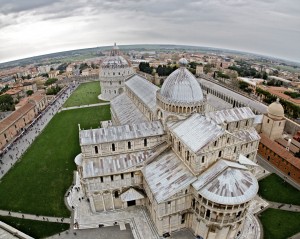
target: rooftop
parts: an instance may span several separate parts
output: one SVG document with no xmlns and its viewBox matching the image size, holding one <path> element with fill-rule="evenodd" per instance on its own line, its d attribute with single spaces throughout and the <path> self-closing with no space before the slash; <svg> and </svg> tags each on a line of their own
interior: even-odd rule
<svg viewBox="0 0 300 239">
<path fill-rule="evenodd" d="M 191 116 L 185 120 L 180 122 L 176 123 L 170 127 L 170 131 L 174 133 L 182 142 L 194 152 L 197 153 L 204 147 L 214 141 L 226 131 L 223 129 L 214 122 L 199 114 L 196 113 Z"/>
<path fill-rule="evenodd" d="M 124 93 L 112 99 L 110 104 L 111 106 L 111 110 L 121 125 L 127 124 L 138 123 L 142 122 L 147 121 L 147 119 L 144 115 L 136 106 L 128 96 Z"/>
<path fill-rule="evenodd" d="M 279 156 L 287 161 L 291 164 L 295 166 L 296 168 L 300 169 L 300 158 L 295 157 L 291 152 L 286 150 L 284 147 L 280 146 L 277 142 L 273 141 L 263 134 L 259 134 L 261 138 L 260 143 L 264 145 Z"/>
<path fill-rule="evenodd" d="M 186 167 L 172 150 L 169 150 L 161 155 L 153 162 L 148 165 L 143 169 L 143 173 L 144 177 L 152 192 L 157 202 L 160 203 L 167 200 L 175 194 L 182 190 L 186 188 L 193 182 L 196 180 L 196 177 L 191 174 L 188 168 Z"/>
<path fill-rule="evenodd" d="M 199 176 L 197 181 L 193 183 L 193 187 L 197 190 L 200 195 L 213 202 L 222 204 L 231 205 L 241 204 L 250 201 L 257 194 L 258 190 L 258 183 L 255 177 L 248 171 L 246 167 L 237 163 L 224 160 L 220 160 L 212 166 Z"/>
<path fill-rule="evenodd" d="M 210 118 L 214 120 L 217 124 L 221 124 L 225 122 L 233 122 L 255 118 L 256 115 L 255 115 L 249 107 L 244 107 L 240 108 L 234 108 L 217 111 L 211 112 L 206 113 L 205 115 Z"/>
<path fill-rule="evenodd" d="M 142 138 L 164 134 L 163 126 L 160 121 L 155 121 L 151 122 L 146 122 L 138 123 L 127 125 L 115 126 L 111 127 L 94 129 L 84 130 L 80 130 L 79 135 L 80 145 L 85 145 L 98 144 L 118 141 L 127 140 L 138 138 Z"/>
<path fill-rule="evenodd" d="M 159 88 L 144 78 L 138 75 L 134 75 L 127 80 L 125 84 L 130 90 L 134 92 L 134 94 L 153 112 L 157 111 L 156 110 L 156 93 Z"/>
<path fill-rule="evenodd" d="M 12 113 L 7 117 L 1 121 L 0 122 L 0 132 L 2 132 L 8 128 L 10 126 L 16 122 L 16 120 L 17 120 L 23 116 L 30 110 L 35 107 L 35 104 L 30 102 L 28 102 L 22 107 Z"/>
<path fill-rule="evenodd" d="M 83 171 L 83 178 L 87 178 L 101 176 L 114 174 L 124 172 L 144 163 L 149 157 L 155 153 L 155 150 L 148 150 L 144 151 L 141 151 L 124 154 L 120 154 L 113 156 L 107 156 L 104 158 L 97 158 L 89 159 L 88 161 L 84 160 L 82 163 Z"/>
</svg>

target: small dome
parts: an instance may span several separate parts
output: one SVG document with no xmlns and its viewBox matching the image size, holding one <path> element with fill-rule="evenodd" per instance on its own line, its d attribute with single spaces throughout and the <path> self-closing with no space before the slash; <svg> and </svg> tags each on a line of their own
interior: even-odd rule
<svg viewBox="0 0 300 239">
<path fill-rule="evenodd" d="M 284 110 L 282 105 L 280 104 L 279 99 L 278 97 L 277 100 L 268 106 L 268 115 L 270 118 L 277 119 L 282 119 L 284 116 Z"/>
<path fill-rule="evenodd" d="M 173 103 L 195 103 L 203 100 L 203 95 L 202 90 L 198 82 L 193 74 L 185 67 L 188 63 L 184 57 L 179 60 L 180 68 L 176 70 L 171 74 L 170 74 L 164 82 L 160 91 L 161 96 L 162 96 L 170 102 Z"/>
<path fill-rule="evenodd" d="M 74 160 L 76 165 L 78 166 L 82 166 L 83 159 L 82 158 L 82 153 L 81 153 L 77 155 Z"/>
<path fill-rule="evenodd" d="M 186 58 L 181 58 L 179 61 L 179 65 L 183 67 L 186 67 L 188 64 L 188 60 L 187 62 Z"/>
</svg>

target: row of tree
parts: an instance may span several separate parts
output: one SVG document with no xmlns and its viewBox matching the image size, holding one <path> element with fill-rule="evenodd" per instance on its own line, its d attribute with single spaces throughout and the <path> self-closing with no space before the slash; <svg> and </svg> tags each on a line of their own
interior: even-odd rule
<svg viewBox="0 0 300 239">
<path fill-rule="evenodd" d="M 286 114 L 290 117 L 294 118 L 295 119 L 299 118 L 300 114 L 300 107 L 289 101 L 282 99 L 280 99 L 280 101 L 285 111 L 285 115 Z M 260 89 L 262 88 L 258 88 L 257 87 L 256 92 L 258 96 L 263 96 L 263 101 L 267 103 L 268 104 L 270 104 L 275 101 L 277 97 L 273 95 L 267 91 Z"/>
</svg>

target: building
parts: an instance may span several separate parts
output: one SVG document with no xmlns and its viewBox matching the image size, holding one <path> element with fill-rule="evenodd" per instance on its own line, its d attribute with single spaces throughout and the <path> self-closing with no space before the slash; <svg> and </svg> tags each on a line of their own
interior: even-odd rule
<svg viewBox="0 0 300 239">
<path fill-rule="evenodd" d="M 277 98 L 276 102 L 271 103 L 268 108 L 268 113 L 263 116 L 262 128 L 261 130 L 269 139 L 274 140 L 275 140 L 282 137 L 286 121 L 284 117 L 284 110 L 282 106 L 279 102 L 279 98 Z"/>
<path fill-rule="evenodd" d="M 279 102 L 278 97 L 276 101 L 269 105 L 267 114 L 264 114 L 263 119 L 261 130 L 261 140 L 259 146 L 258 152 L 262 157 L 268 161 L 285 174 L 290 177 L 297 182 L 300 183 L 300 159 L 294 156 L 295 153 L 299 152 L 299 143 L 295 142 L 291 143 L 294 139 L 290 139 L 287 141 L 283 139 L 283 134 L 286 121 L 284 117 L 284 110 L 282 106 Z M 298 147 L 295 146 L 298 145 Z"/>
<path fill-rule="evenodd" d="M 203 65 L 201 64 L 202 65 L 197 65 L 196 68 L 196 75 L 200 75 L 204 73 L 203 69 L 204 69 Z"/>
<path fill-rule="evenodd" d="M 241 77 L 236 78 L 238 79 L 238 81 L 244 82 L 248 84 L 248 88 L 250 88 L 254 94 L 256 91 L 256 89 L 257 85 L 261 85 L 265 80 L 263 79 L 255 78 Z"/>
<path fill-rule="evenodd" d="M 110 100 L 120 94 L 124 91 L 124 86 L 125 80 L 133 74 L 134 74 L 134 71 L 130 64 L 121 54 L 118 47 L 114 43 L 114 46 L 110 53 L 110 56 L 104 59 L 100 67 L 99 77 L 100 81 L 101 91 L 101 95 L 99 95 L 99 99 Z"/>
<path fill-rule="evenodd" d="M 256 159 L 256 153 L 260 138 L 254 127 L 254 121 L 256 116 L 249 107 L 233 108 L 216 111 L 207 111 L 208 101 L 195 77 L 186 68 L 187 63 L 186 59 L 180 59 L 180 68 L 173 72 L 165 81 L 161 89 L 138 75 L 131 76 L 124 83 L 124 92 L 112 99 L 111 106 L 112 122 L 102 122 L 102 128 L 84 130 L 79 128 L 79 137 L 81 152 L 75 159 L 81 187 L 90 204 L 92 213 L 119 209 L 137 205 L 144 205 L 148 210 L 160 236 L 166 235 L 182 228 L 189 228 L 196 234 L 205 239 L 223 239 L 236 238 L 242 231 L 245 218 L 248 214 L 249 205 L 258 192 L 258 183 L 252 172 Z"/>
<path fill-rule="evenodd" d="M 10 114 L 9 116 L 4 119 L 0 121 L 0 150 L 1 150 L 12 140 L 20 133 L 22 132 L 26 125 L 33 121 L 37 113 L 36 110 L 36 105 L 32 102 L 28 102 L 28 103 L 24 105 L 24 106 Z"/>
</svg>

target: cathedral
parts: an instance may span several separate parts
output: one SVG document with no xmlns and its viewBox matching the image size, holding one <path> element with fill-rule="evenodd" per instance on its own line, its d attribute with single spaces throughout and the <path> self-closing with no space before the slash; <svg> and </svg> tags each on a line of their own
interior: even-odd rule
<svg viewBox="0 0 300 239">
<path fill-rule="evenodd" d="M 82 189 L 89 202 L 90 209 L 94 213 L 121 209 L 141 205 L 147 208 L 160 236 L 166 235 L 184 228 L 188 228 L 201 239 L 223 239 L 236 238 L 241 232 L 245 218 L 249 212 L 249 205 L 258 192 L 258 183 L 254 173 L 256 162 L 256 155 L 260 137 L 256 130 L 256 116 L 249 107 L 218 109 L 209 103 L 196 78 L 186 67 L 188 63 L 184 58 L 179 60 L 180 67 L 169 76 L 160 88 L 133 72 L 128 62 L 121 56 L 115 45 L 110 57 L 102 63 L 100 77 L 102 92 L 100 98 L 111 100 L 111 122 L 101 122 L 101 128 L 93 129 L 79 129 L 79 137 L 81 152 L 75 159 Z"/>
</svg>

